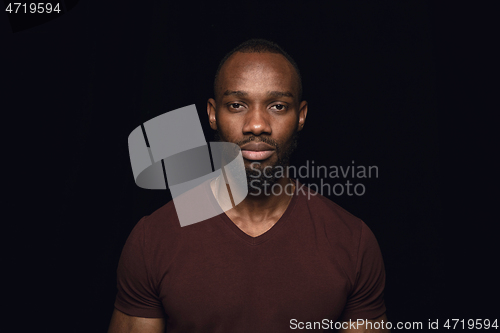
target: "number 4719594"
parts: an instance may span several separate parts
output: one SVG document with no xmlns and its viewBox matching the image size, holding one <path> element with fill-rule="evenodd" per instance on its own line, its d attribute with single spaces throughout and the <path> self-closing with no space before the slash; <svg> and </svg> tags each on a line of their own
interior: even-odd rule
<svg viewBox="0 0 500 333">
<path fill-rule="evenodd" d="M 489 329 L 491 328 L 498 329 L 497 318 L 492 322 L 488 319 L 468 319 L 466 322 L 465 319 L 448 319 L 443 326 L 448 329 L 467 329 L 465 328 L 472 329 Z"/>
<path fill-rule="evenodd" d="M 48 13 L 55 12 L 60 13 L 60 7 L 58 2 L 53 7 L 52 3 L 11 3 L 9 2 L 5 10 L 10 13 L 14 12 L 15 13 Z"/>
</svg>

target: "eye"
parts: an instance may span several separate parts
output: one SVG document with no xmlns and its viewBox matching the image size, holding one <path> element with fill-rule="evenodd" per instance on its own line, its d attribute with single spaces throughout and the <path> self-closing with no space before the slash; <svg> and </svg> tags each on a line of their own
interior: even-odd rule
<svg viewBox="0 0 500 333">
<path fill-rule="evenodd" d="M 241 110 L 243 107 L 243 105 L 239 103 L 231 103 L 227 105 L 230 107 L 229 108 L 237 110 Z"/>
<path fill-rule="evenodd" d="M 275 109 L 273 110 L 280 111 L 285 111 L 287 109 L 286 105 L 282 104 L 276 104 L 270 107 Z"/>
</svg>

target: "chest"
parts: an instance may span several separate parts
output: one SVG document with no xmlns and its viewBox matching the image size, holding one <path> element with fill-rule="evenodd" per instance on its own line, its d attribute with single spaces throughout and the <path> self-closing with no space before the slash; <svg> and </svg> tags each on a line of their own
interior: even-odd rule
<svg viewBox="0 0 500 333">
<path fill-rule="evenodd" d="M 345 274 L 330 256 L 314 246 L 306 247 L 285 243 L 278 246 L 234 246 L 234 244 L 222 244 L 194 247 L 187 251 L 172 264 L 162 280 L 160 288 L 161 297 L 166 313 L 175 323 L 203 323 L 204 327 L 219 322 L 230 322 L 241 321 L 240 325 L 254 325 L 256 318 L 269 328 L 273 325 L 287 325 L 291 319 L 299 319 L 303 321 L 321 320 L 326 318 L 335 319 L 341 314 L 347 298 L 349 286 Z M 195 326 L 185 328 L 195 330 Z"/>
</svg>

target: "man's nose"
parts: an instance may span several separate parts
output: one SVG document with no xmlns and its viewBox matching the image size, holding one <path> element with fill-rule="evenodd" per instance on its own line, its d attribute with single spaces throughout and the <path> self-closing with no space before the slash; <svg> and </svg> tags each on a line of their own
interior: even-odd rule
<svg viewBox="0 0 500 333">
<path fill-rule="evenodd" d="M 272 131 L 270 121 L 271 116 L 264 107 L 252 107 L 246 115 L 245 119 L 245 123 L 243 129 L 243 134 L 252 134 L 257 136 L 262 134 L 266 134 L 270 135 Z"/>
</svg>

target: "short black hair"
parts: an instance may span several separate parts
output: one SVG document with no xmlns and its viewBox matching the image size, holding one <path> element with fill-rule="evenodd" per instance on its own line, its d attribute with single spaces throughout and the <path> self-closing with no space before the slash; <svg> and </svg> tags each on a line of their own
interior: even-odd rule
<svg viewBox="0 0 500 333">
<path fill-rule="evenodd" d="M 246 41 L 237 46 L 225 55 L 219 64 L 216 73 L 214 80 L 214 95 L 217 96 L 217 86 L 219 74 L 222 67 L 225 63 L 233 54 L 237 52 L 248 53 L 269 53 L 280 54 L 284 56 L 292 65 L 297 73 L 298 81 L 298 100 L 301 101 L 302 97 L 302 81 L 300 72 L 298 67 L 294 59 L 277 44 L 271 41 L 264 39 L 258 38 L 254 38 Z"/>
</svg>

